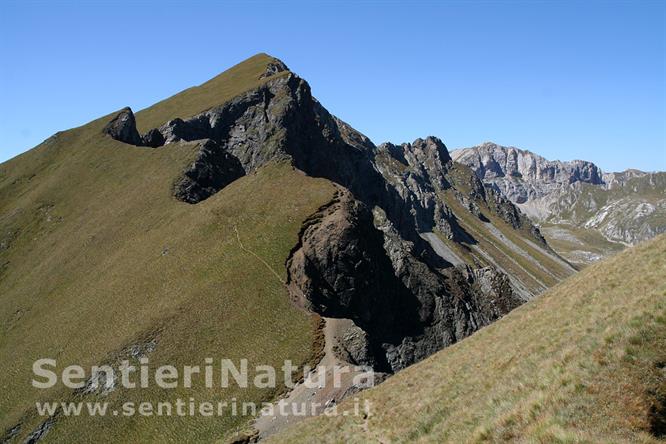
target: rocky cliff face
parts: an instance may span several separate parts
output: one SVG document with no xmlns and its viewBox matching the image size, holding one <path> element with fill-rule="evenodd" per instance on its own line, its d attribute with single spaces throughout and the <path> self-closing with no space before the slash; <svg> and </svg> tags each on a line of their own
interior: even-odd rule
<svg viewBox="0 0 666 444">
<path fill-rule="evenodd" d="M 413 244 L 404 240 L 385 217 L 382 210 L 377 208 L 374 215 L 366 205 L 355 199 L 349 191 L 341 189 L 336 199 L 307 222 L 302 232 L 299 244 L 288 262 L 289 283 L 300 297 L 301 303 L 323 316 L 349 318 L 364 331 L 364 341 L 356 343 L 349 352 L 357 357 L 361 349 L 364 360 L 356 359 L 356 363 L 374 366 L 383 371 L 399 370 L 466 336 L 524 302 L 515 295 L 505 276 L 492 269 L 471 271 L 465 274 L 459 270 L 437 271 L 415 257 Z"/>
<path fill-rule="evenodd" d="M 578 160 L 569 162 L 549 161 L 531 152 L 511 147 L 504 147 L 491 143 L 486 143 L 479 146 L 453 151 L 453 159 L 472 168 L 480 179 L 506 196 L 534 220 L 541 223 L 563 225 L 597 231 L 608 241 L 628 245 L 632 245 L 655 236 L 666 230 L 666 182 L 665 173 L 647 173 L 631 169 L 621 173 L 603 173 L 594 163 Z M 599 258 L 603 255 L 593 254 L 591 258 Z"/>
<path fill-rule="evenodd" d="M 491 217 L 508 230 L 514 230 L 545 254 L 552 254 L 536 227 L 502 195 L 486 187 L 471 171 L 452 173 L 453 162 L 444 144 L 434 136 L 401 145 L 386 144 L 376 147 L 369 139 L 329 113 L 312 95 L 308 83 L 291 72 L 285 75 L 286 65 L 277 61 L 266 69 L 264 84 L 193 117 L 173 119 L 139 137 L 130 109 L 123 110 L 110 126 L 109 135 L 124 142 L 154 148 L 183 141 L 200 141 L 199 156 L 176 183 L 174 197 L 192 204 L 199 203 L 243 175 L 252 173 L 269 162 L 287 161 L 306 174 L 331 180 L 340 188 L 336 199 L 306 220 L 297 244 L 287 262 L 288 286 L 294 299 L 302 306 L 328 317 L 350 318 L 362 332 L 347 353 L 383 371 L 395 371 L 413 363 L 485 326 L 536 294 L 542 287 L 527 290 L 516 275 L 492 261 L 460 260 L 441 239 L 456 245 L 467 243 L 480 250 L 478 236 L 464 229 L 446 196 L 450 196 L 483 227 L 494 226 Z"/>
<path fill-rule="evenodd" d="M 455 161 L 465 164 L 474 170 L 477 176 L 499 190 L 513 202 L 521 204 L 541 198 L 574 183 L 587 183 L 595 185 L 603 185 L 602 171 L 591 162 L 576 160 L 570 162 L 550 161 L 533 153 L 513 147 L 504 147 L 489 142 L 476 147 L 454 151 L 453 155 Z"/>
</svg>

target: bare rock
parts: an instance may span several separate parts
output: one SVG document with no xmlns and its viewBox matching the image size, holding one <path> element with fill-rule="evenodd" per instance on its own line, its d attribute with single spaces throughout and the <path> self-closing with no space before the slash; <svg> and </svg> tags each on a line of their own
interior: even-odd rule
<svg viewBox="0 0 666 444">
<path fill-rule="evenodd" d="M 479 146 L 453 151 L 454 160 L 470 167 L 485 184 L 496 193 L 494 200 L 507 221 L 519 221 L 514 212 L 499 196 L 504 196 L 535 222 L 545 222 L 596 230 L 609 241 L 630 246 L 666 231 L 666 173 L 661 172 L 649 173 L 636 170 L 628 170 L 617 173 L 604 173 L 592 162 L 577 160 L 567 162 L 551 161 L 529 151 L 487 143 Z"/>
<path fill-rule="evenodd" d="M 289 69 L 285 63 L 278 59 L 274 58 L 272 61 L 267 64 L 266 71 L 259 78 L 264 78 L 272 76 L 280 72 L 289 71 Z"/>
<path fill-rule="evenodd" d="M 155 148 L 159 147 L 165 144 L 165 139 L 161 132 L 157 129 L 150 129 L 146 134 L 142 136 L 142 144 L 145 146 Z"/>
<path fill-rule="evenodd" d="M 109 135 L 116 140 L 133 145 L 138 146 L 142 144 L 142 140 L 137 130 L 135 118 L 132 110 L 128 107 L 123 109 L 104 127 L 103 132 Z"/>
<path fill-rule="evenodd" d="M 228 153 L 213 140 L 208 139 L 200 143 L 197 158 L 183 174 L 182 178 L 176 183 L 174 194 L 179 200 L 190 203 L 197 203 L 209 197 L 227 185 L 245 174 L 240 162 L 232 155 Z"/>
</svg>

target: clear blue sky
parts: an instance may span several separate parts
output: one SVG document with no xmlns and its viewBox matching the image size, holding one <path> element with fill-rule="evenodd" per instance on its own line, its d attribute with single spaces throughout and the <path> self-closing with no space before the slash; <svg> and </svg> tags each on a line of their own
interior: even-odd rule
<svg viewBox="0 0 666 444">
<path fill-rule="evenodd" d="M 473 145 L 488 140 L 529 149 L 552 159 L 590 159 L 607 171 L 631 168 L 666 171 L 666 1 L 596 2 L 565 1 L 545 2 L 319 2 L 314 4 L 286 2 L 223 3 L 219 2 L 93 2 L 89 5 L 52 1 L 38 2 L 0 2 L 0 162 L 28 149 L 59 130 L 74 127 L 127 105 L 136 111 L 192 85 L 199 84 L 256 52 L 266 52 L 280 58 L 311 84 L 314 93 L 328 109 L 376 141 L 402 142 L 432 134 L 442 138 L 450 149 Z"/>
</svg>

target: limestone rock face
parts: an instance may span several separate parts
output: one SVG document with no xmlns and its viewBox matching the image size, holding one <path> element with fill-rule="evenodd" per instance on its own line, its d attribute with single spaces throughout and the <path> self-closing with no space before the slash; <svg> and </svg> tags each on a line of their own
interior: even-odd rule
<svg viewBox="0 0 666 444">
<path fill-rule="evenodd" d="M 544 240 L 536 227 L 508 199 L 491 187 L 484 186 L 483 182 L 472 174 L 464 175 L 463 183 L 455 185 L 451 173 L 452 160 L 444 144 L 434 136 L 397 146 L 389 143 L 379 145 L 375 163 L 385 181 L 395 189 L 398 199 L 398 205 L 386 201 L 384 207 L 390 216 L 396 211 L 395 207 L 401 207 L 407 204 L 407 209 L 402 208 L 402 215 L 390 217 L 392 220 L 402 222 L 402 218 L 413 219 L 406 222 L 416 226 L 419 232 L 428 231 L 433 226 L 450 238 L 458 241 L 466 238 L 450 209 L 441 198 L 441 193 L 453 188 L 455 198 L 473 214 L 483 219 L 477 202 L 481 202 L 490 207 L 495 214 L 516 229 L 523 229 L 532 233 L 533 239 L 543 245 Z M 459 189 L 468 190 L 466 195 Z M 402 223 L 398 223 L 396 227 L 401 228 Z"/>
<path fill-rule="evenodd" d="M 531 152 L 511 147 L 503 147 L 489 142 L 476 147 L 453 151 L 453 159 L 472 168 L 480 179 L 491 183 L 513 202 L 522 204 L 529 200 L 542 197 L 564 186 L 578 182 L 588 183 L 596 185 L 603 184 L 602 173 L 600 169 L 591 162 L 576 160 L 570 162 L 550 161 Z"/>
<path fill-rule="evenodd" d="M 469 166 L 484 183 L 504 195 L 536 222 L 558 224 L 595 230 L 608 241 L 625 245 L 633 245 L 666 231 L 666 172 L 648 173 L 636 170 L 629 170 L 618 173 L 605 173 L 593 163 L 580 160 L 565 162 L 548 160 L 531 152 L 511 147 L 504 147 L 489 142 L 479 146 L 453 151 L 452 156 L 455 161 Z"/>
</svg>

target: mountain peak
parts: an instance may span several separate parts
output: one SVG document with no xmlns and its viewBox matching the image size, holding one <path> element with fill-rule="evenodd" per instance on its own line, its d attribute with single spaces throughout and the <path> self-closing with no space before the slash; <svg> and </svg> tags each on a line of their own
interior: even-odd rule
<svg viewBox="0 0 666 444">
<path fill-rule="evenodd" d="M 264 53 L 259 53 L 235 65 L 200 85 L 192 87 L 136 113 L 138 131 L 142 133 L 152 128 L 156 128 L 166 122 L 177 118 L 186 119 L 206 111 L 214 107 L 222 105 L 232 99 L 250 90 L 255 89 L 268 81 L 281 76 L 287 76 L 291 74 L 286 64 L 277 58 Z"/>
<path fill-rule="evenodd" d="M 265 71 L 258 78 L 265 78 L 281 72 L 290 71 L 287 65 L 280 59 L 269 54 L 261 52 L 254 55 L 238 63 L 228 70 L 239 70 L 247 67 L 253 70 L 257 69 Z"/>
<path fill-rule="evenodd" d="M 442 140 L 434 136 L 428 136 L 424 139 L 418 138 L 411 143 L 405 145 L 406 149 L 416 152 L 422 152 L 424 156 L 430 158 L 435 155 L 438 156 L 440 162 L 443 164 L 451 160 L 448 150 Z"/>
<path fill-rule="evenodd" d="M 281 60 L 277 58 L 262 53 L 261 56 L 268 56 L 269 60 L 266 65 L 266 69 L 264 73 L 259 77 L 264 78 L 277 74 L 281 72 L 290 71 L 287 65 Z"/>
<path fill-rule="evenodd" d="M 498 145 L 492 142 L 485 142 L 478 146 L 456 150 L 451 154 L 454 160 L 469 166 L 475 171 L 480 179 L 491 179 L 499 177 L 511 177 L 530 182 L 535 182 L 569 184 L 575 182 L 587 182 L 593 184 L 603 184 L 601 169 L 592 162 L 580 160 L 566 161 L 556 160 L 552 161 L 530 151 L 517 148 Z"/>
<path fill-rule="evenodd" d="M 486 141 L 477 146 L 471 148 L 476 148 L 481 150 L 494 151 L 501 151 L 506 152 L 513 151 L 524 154 L 528 154 L 541 158 L 543 157 L 529 150 L 520 148 L 513 146 L 506 146 L 496 143 L 492 141 Z M 466 150 L 468 148 L 464 148 L 459 150 L 462 151 Z M 547 159 L 543 158 L 544 162 Z"/>
<path fill-rule="evenodd" d="M 6 311 L 16 341 L 0 348 L 0 352 L 19 350 L 9 385 L 20 388 L 0 397 L 0 430 L 20 430 L 20 443 L 45 427 L 31 400 L 22 399 L 33 358 L 64 347 L 71 351 L 63 361 L 105 363 L 155 351 L 153 362 L 200 362 L 215 349 L 236 357 L 262 343 L 255 356 L 275 362 L 284 356 L 315 365 L 323 358 L 393 373 L 473 333 L 575 271 L 550 250 L 538 230 L 509 201 L 483 184 L 469 169 L 453 163 L 442 140 L 431 136 L 384 150 L 329 112 L 311 94 L 310 86 L 274 57 L 259 53 L 201 85 L 188 89 L 135 114 L 127 107 L 60 137 L 18 158 L 0 172 L 0 208 L 10 216 L 0 218 L 0 294 L 12 304 Z M 321 404 L 353 392 L 352 386 L 320 391 Z M 24 338 L 49 338 L 39 349 L 20 349 Z M 55 435 L 79 426 L 58 414 Z M 88 341 L 99 331 L 119 332 L 106 342 Z M 134 435 L 160 439 L 151 423 Z M 165 391 L 151 391 L 150 403 L 170 395 Z M 72 316 L 71 307 L 78 302 L 83 301 L 82 315 Z M 267 398 L 252 390 L 247 399 L 257 403 Z M 115 423 L 112 433 L 125 433 L 125 423 Z M 49 279 L 32 279 L 31 271 L 37 269 Z M 48 326 L 70 324 L 70 328 L 51 331 Z M 345 321 L 339 327 L 319 316 Z M 271 345 L 280 329 L 280 348 Z M 98 307 L 117 297 L 107 311 Z M 29 275 L 22 287 L 12 285 Z M 37 296 L 24 305 L 25 294 Z M 231 327 L 218 329 L 221 319 Z M 80 395 L 66 392 L 67 400 Z"/>
</svg>

